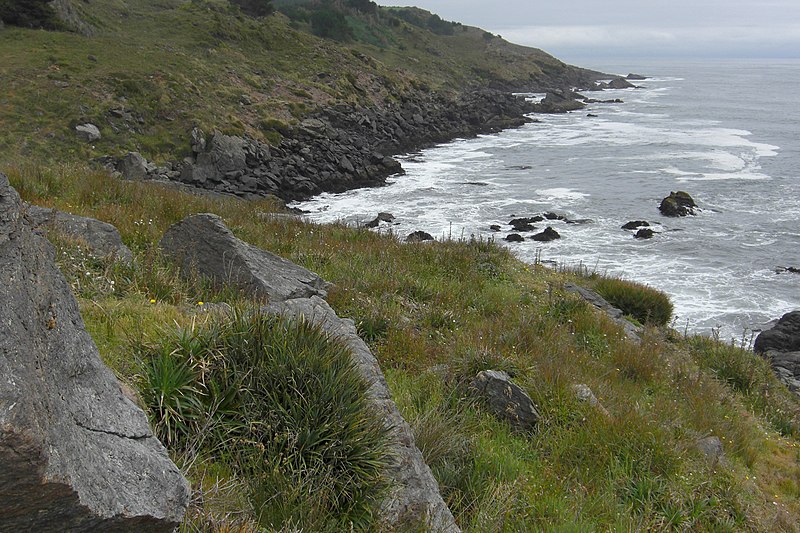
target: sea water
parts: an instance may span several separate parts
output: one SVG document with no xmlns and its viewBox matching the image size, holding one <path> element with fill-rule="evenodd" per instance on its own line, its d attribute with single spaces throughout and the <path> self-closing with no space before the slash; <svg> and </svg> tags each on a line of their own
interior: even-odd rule
<svg viewBox="0 0 800 533">
<path fill-rule="evenodd" d="M 299 205 L 313 221 L 362 224 L 383 210 L 397 217 L 390 230 L 401 236 L 420 229 L 440 238 L 478 237 L 495 239 L 527 262 L 541 260 L 638 281 L 667 292 L 675 305 L 675 328 L 741 340 L 788 311 L 800 308 L 800 274 L 775 272 L 781 267 L 800 267 L 800 109 L 795 94 L 800 83 L 800 61 L 721 61 L 669 63 L 629 66 L 591 65 L 605 72 L 641 72 L 650 78 L 633 82 L 641 88 L 585 93 L 594 99 L 623 99 L 622 104 L 591 104 L 585 110 L 559 115 L 534 115 L 537 122 L 496 134 L 460 140 L 400 157 L 406 174 L 390 178 L 387 186 L 319 196 Z M 549 222 L 536 224 L 538 232 L 550 224 L 563 238 L 550 242 L 507 243 L 501 239 L 513 230 L 506 224 L 514 217 L 531 216 L 552 211 L 586 223 Z M 690 193 L 701 208 L 695 217 L 665 218 L 656 209 L 661 199 L 678 189 Z M 620 226 L 631 220 L 646 220 L 657 233 L 651 240 L 637 240 Z M 489 229 L 494 223 L 503 227 L 499 234 Z"/>
</svg>

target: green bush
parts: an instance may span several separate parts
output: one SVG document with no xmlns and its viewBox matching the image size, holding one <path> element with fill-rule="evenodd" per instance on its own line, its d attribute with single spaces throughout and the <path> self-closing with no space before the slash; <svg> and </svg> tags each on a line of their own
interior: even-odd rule
<svg viewBox="0 0 800 533">
<path fill-rule="evenodd" d="M 668 296 L 660 291 L 638 283 L 612 278 L 600 278 L 594 284 L 594 289 L 612 305 L 620 309 L 627 315 L 631 316 L 643 324 L 661 326 L 665 325 L 670 321 L 673 311 L 673 306 Z"/>
<path fill-rule="evenodd" d="M 297 527 L 312 530 L 336 529 L 344 524 L 354 524 L 358 530 L 371 523 L 374 504 L 381 496 L 384 482 L 382 474 L 387 462 L 386 431 L 382 421 L 367 405 L 367 385 L 354 368 L 348 349 L 331 341 L 312 325 L 255 313 L 210 319 L 207 323 L 168 334 L 154 346 L 139 348 L 143 364 L 141 394 L 157 436 L 175 453 L 218 461 L 250 483 L 250 497 L 265 528 Z"/>
</svg>

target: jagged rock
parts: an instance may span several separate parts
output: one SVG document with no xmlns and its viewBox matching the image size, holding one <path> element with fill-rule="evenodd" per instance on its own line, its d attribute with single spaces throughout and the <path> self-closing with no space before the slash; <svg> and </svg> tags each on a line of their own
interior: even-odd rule
<svg viewBox="0 0 800 533">
<path fill-rule="evenodd" d="M 509 224 L 515 232 L 519 232 L 534 231 L 536 227 L 531 224 L 532 218 L 518 218 L 510 221 Z"/>
<path fill-rule="evenodd" d="M 195 155 L 205 151 L 206 147 L 206 143 L 205 136 L 202 130 L 196 127 L 190 132 L 190 144 L 192 151 Z"/>
<path fill-rule="evenodd" d="M 671 192 L 669 196 L 663 199 L 659 206 L 659 210 L 662 215 L 670 217 L 678 217 L 691 215 L 695 215 L 694 209 L 697 205 L 691 196 L 682 190 L 677 192 Z"/>
<path fill-rule="evenodd" d="M 395 217 L 390 213 L 382 212 L 377 215 L 377 217 L 371 221 L 366 223 L 365 227 L 369 228 L 373 228 L 378 227 L 381 222 L 390 223 L 394 221 Z"/>
<path fill-rule="evenodd" d="M 543 113 L 564 113 L 585 108 L 586 104 L 576 99 L 576 93 L 569 91 L 562 91 L 554 90 L 547 93 L 544 99 L 535 106 L 535 111 Z"/>
<path fill-rule="evenodd" d="M 498 232 L 501 231 L 501 226 L 499 225 L 494 224 L 489 226 L 489 229 L 494 232 Z"/>
<path fill-rule="evenodd" d="M 648 227 L 651 225 L 647 221 L 641 220 L 634 221 L 630 221 L 623 225 L 620 229 L 629 230 L 633 230 L 637 229 L 641 227 Z"/>
<path fill-rule="evenodd" d="M 19 197 L 0 173 L 0 367 L 0 531 L 122 531 L 170 532 L 180 523 L 189 500 L 189 486 L 150 429 L 145 415 L 123 392 L 112 372 L 102 363 L 95 345 L 84 327 L 75 298 L 55 264 L 52 246 L 28 226 Z"/>
<path fill-rule="evenodd" d="M 639 239 L 649 239 L 653 237 L 655 233 L 652 229 L 648 228 L 641 228 L 634 234 L 634 238 Z"/>
<path fill-rule="evenodd" d="M 492 412 L 499 418 L 507 421 L 516 429 L 525 431 L 533 429 L 539 420 L 540 416 L 531 398 L 517 385 L 512 382 L 509 375 L 505 371 L 488 370 L 479 372 L 470 385 L 471 389 L 475 395 L 485 403 Z"/>
<path fill-rule="evenodd" d="M 625 78 L 628 80 L 639 81 L 649 79 L 645 76 L 633 73 L 629 73 Z"/>
<path fill-rule="evenodd" d="M 503 239 L 509 242 L 524 242 L 525 238 L 519 234 L 515 233 L 512 233 L 508 235 Z"/>
<path fill-rule="evenodd" d="M 624 78 L 620 77 L 612 80 L 607 84 L 610 89 L 618 89 L 635 88 L 635 85 L 632 84 Z"/>
<path fill-rule="evenodd" d="M 54 0 L 48 3 L 55 14 L 57 19 L 61 22 L 66 29 L 80 34 L 86 37 L 90 37 L 94 35 L 95 29 L 92 25 L 86 22 L 70 0 Z"/>
<path fill-rule="evenodd" d="M 165 255 L 174 259 L 185 274 L 198 273 L 208 277 L 218 284 L 229 284 L 259 299 L 267 299 L 271 302 L 316 295 L 325 296 L 329 285 L 316 274 L 278 256 L 244 242 L 235 237 L 219 216 L 207 213 L 189 216 L 168 229 L 158 245 Z"/>
<path fill-rule="evenodd" d="M 755 340 L 754 347 L 755 353 L 760 354 L 769 360 L 773 370 L 779 379 L 792 391 L 800 396 L 800 309 L 783 315 L 772 328 L 762 331 Z"/>
<path fill-rule="evenodd" d="M 376 359 L 366 344 L 359 336 L 352 320 L 339 318 L 326 302 L 317 295 L 310 298 L 292 299 L 282 303 L 273 303 L 267 309 L 271 312 L 294 318 L 304 318 L 324 330 L 327 334 L 343 343 L 350 351 L 357 370 L 369 385 L 368 394 L 376 412 L 381 413 L 390 432 L 389 444 L 393 460 L 387 469 L 387 477 L 390 481 L 390 489 L 380 508 L 382 519 L 388 526 L 386 530 L 403 530 L 403 526 L 408 524 L 425 523 L 425 531 L 455 533 L 460 531 L 440 493 L 437 483 L 415 443 L 412 431 L 393 401 L 386 381 Z"/>
<path fill-rule="evenodd" d="M 607 417 L 611 417 L 609 413 L 596 397 L 589 386 L 585 384 L 575 384 L 572 388 L 578 400 L 582 401 L 587 403 L 596 409 L 602 414 Z"/>
<path fill-rule="evenodd" d="M 413 232 L 406 237 L 406 242 L 417 242 L 430 241 L 434 240 L 433 236 L 425 231 L 417 231 Z"/>
<path fill-rule="evenodd" d="M 53 209 L 30 205 L 26 205 L 23 211 L 30 225 L 36 228 L 50 228 L 67 237 L 78 241 L 85 245 L 94 254 L 102 257 L 111 256 L 123 262 L 130 263 L 133 257 L 129 248 L 124 245 L 118 231 L 113 225 L 91 218 L 71 214 Z"/>
<path fill-rule="evenodd" d="M 562 238 L 561 237 L 560 234 L 555 230 L 552 227 L 548 226 L 544 231 L 535 235 L 531 237 L 534 241 L 546 242 Z"/>
<path fill-rule="evenodd" d="M 130 180 L 143 180 L 147 178 L 149 173 L 155 170 L 155 166 L 150 163 L 138 152 L 130 152 L 118 162 L 115 169 L 120 173 L 123 179 Z"/>
<path fill-rule="evenodd" d="M 622 327 L 625 334 L 628 338 L 636 342 L 640 342 L 640 336 L 642 331 L 641 327 L 636 326 L 624 318 L 623 312 L 619 309 L 613 306 L 595 291 L 567 282 L 564 286 L 564 290 L 578 295 L 583 299 L 604 313 L 613 321 Z"/>
<path fill-rule="evenodd" d="M 100 131 L 96 125 L 89 123 L 76 125 L 75 129 L 76 133 L 81 140 L 85 142 L 93 142 L 101 139 L 101 135 Z"/>
<path fill-rule="evenodd" d="M 800 268 L 792 267 L 776 267 L 775 272 L 779 274 L 786 273 L 791 273 L 800 274 Z"/>
</svg>

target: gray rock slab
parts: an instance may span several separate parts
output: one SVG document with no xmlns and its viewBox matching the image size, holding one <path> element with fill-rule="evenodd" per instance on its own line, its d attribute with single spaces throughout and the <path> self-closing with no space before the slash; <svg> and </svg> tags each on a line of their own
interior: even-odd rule
<svg viewBox="0 0 800 533">
<path fill-rule="evenodd" d="M 510 377 L 505 371 L 488 370 L 479 372 L 470 385 L 476 396 L 483 401 L 496 416 L 507 421 L 516 429 L 525 431 L 533 429 L 536 425 L 540 416 L 531 398 L 517 385 L 512 382 Z"/>
<path fill-rule="evenodd" d="M 316 274 L 285 259 L 244 242 L 234 236 L 219 216 L 207 213 L 190 216 L 169 228 L 160 242 L 161 249 L 166 255 L 175 259 L 185 273 L 195 272 L 206 276 L 219 284 L 229 284 L 239 288 L 256 298 L 276 302 L 297 298 L 310 297 L 315 295 L 326 296 L 326 290 L 330 285 Z"/>
<path fill-rule="evenodd" d="M 314 296 L 310 298 L 295 299 L 273 304 L 267 309 L 271 312 L 293 318 L 302 318 L 318 326 L 331 337 L 339 340 L 349 348 L 358 371 L 369 385 L 368 393 L 374 408 L 382 415 L 386 425 L 390 430 L 390 443 L 393 461 L 388 470 L 388 476 L 392 483 L 392 489 L 382 506 L 382 517 L 391 528 L 423 519 L 427 526 L 426 531 L 451 533 L 460 531 L 456 524 L 450 511 L 440 495 L 438 485 L 415 442 L 410 426 L 406 423 L 392 399 L 388 386 L 377 361 L 367 345 L 358 335 L 353 321 L 340 318 L 321 297 Z"/>
<path fill-rule="evenodd" d="M 112 256 L 119 260 L 129 263 L 132 259 L 132 254 L 129 248 L 123 244 L 121 237 L 117 229 L 113 225 L 92 218 L 79 216 L 53 209 L 28 204 L 22 209 L 29 224 L 35 228 L 51 228 L 65 236 L 79 241 L 86 245 L 93 254 L 104 257 Z"/>
<path fill-rule="evenodd" d="M 138 531 L 151 532 L 172 531 L 181 521 L 190 497 L 188 484 L 152 433 L 143 412 L 126 396 L 110 370 L 101 361 L 96 347 L 84 327 L 75 298 L 55 264 L 53 247 L 26 223 L 21 200 L 0 173 L 0 531 Z"/>
<path fill-rule="evenodd" d="M 85 142 L 93 142 L 101 139 L 101 134 L 99 128 L 93 124 L 89 123 L 84 124 L 76 125 L 75 130 L 78 138 Z"/>
</svg>

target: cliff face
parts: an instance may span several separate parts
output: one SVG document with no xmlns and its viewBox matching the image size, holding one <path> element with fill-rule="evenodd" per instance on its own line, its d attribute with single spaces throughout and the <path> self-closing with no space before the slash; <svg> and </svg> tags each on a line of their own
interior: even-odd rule
<svg viewBox="0 0 800 533">
<path fill-rule="evenodd" d="M 181 522 L 190 494 L 187 482 L 152 433 L 143 412 L 124 396 L 112 372 L 100 361 L 98 350 L 85 330 L 74 295 L 54 263 L 52 246 L 28 226 L 20 199 L 4 175 L 0 174 L 0 322 L 0 447 L 0 530 L 7 531 L 171 531 Z"/>
</svg>

